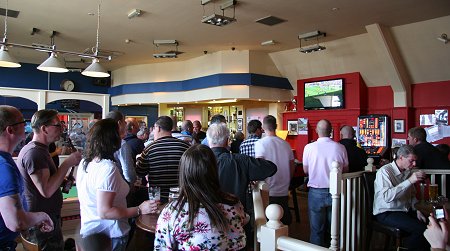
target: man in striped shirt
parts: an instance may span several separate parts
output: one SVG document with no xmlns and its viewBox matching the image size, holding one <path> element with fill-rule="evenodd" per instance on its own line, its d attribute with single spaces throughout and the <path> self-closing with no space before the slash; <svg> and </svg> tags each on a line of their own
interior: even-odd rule
<svg viewBox="0 0 450 251">
<path fill-rule="evenodd" d="M 147 146 L 142 153 L 137 159 L 137 163 L 136 172 L 138 176 L 143 176 L 147 175 L 149 186 L 159 186 L 161 189 L 161 202 L 164 203 L 168 201 L 169 187 L 178 187 L 179 168 L 178 168 L 180 159 L 183 154 L 190 146 L 190 144 L 184 141 L 172 137 L 172 132 L 173 122 L 171 118 L 167 116 L 161 116 L 156 120 L 154 127 L 154 142 Z"/>
<path fill-rule="evenodd" d="M 248 123 L 247 128 L 247 130 L 249 134 L 248 138 L 241 143 L 240 148 L 240 154 L 244 154 L 253 157 L 255 157 L 255 142 L 262 138 L 261 137 L 261 136 L 263 132 L 262 125 L 262 123 L 258 120 L 252 120 Z"/>
</svg>

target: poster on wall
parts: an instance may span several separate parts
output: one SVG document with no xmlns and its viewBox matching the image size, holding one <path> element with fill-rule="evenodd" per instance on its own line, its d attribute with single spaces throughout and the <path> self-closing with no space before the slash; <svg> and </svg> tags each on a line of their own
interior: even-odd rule
<svg viewBox="0 0 450 251">
<path fill-rule="evenodd" d="M 298 135 L 297 129 L 298 131 L 298 125 L 296 120 L 288 120 L 287 123 L 288 135 Z"/>
<path fill-rule="evenodd" d="M 436 123 L 436 119 L 435 114 L 421 114 L 420 117 L 420 125 L 434 125 Z"/>
<path fill-rule="evenodd" d="M 298 118 L 298 123 L 297 121 L 298 127 L 298 135 L 307 135 L 308 133 L 308 118 Z"/>
<path fill-rule="evenodd" d="M 448 110 L 435 110 L 436 124 L 437 125 L 448 125 Z"/>
</svg>

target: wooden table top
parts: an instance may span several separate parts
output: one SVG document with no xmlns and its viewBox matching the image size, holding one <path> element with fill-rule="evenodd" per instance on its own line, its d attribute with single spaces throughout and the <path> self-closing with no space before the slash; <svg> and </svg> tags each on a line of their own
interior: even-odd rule
<svg viewBox="0 0 450 251">
<path fill-rule="evenodd" d="M 157 221 L 159 216 L 159 212 L 154 214 L 140 215 L 136 220 L 136 226 L 141 229 L 148 232 L 155 233 Z"/>
</svg>

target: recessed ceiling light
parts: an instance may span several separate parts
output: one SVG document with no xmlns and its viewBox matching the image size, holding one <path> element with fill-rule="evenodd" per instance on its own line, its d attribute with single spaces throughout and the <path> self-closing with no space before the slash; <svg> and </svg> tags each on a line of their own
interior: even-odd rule
<svg viewBox="0 0 450 251">
<path fill-rule="evenodd" d="M 337 7 L 334 7 L 330 10 L 335 11 L 341 10 Z"/>
</svg>

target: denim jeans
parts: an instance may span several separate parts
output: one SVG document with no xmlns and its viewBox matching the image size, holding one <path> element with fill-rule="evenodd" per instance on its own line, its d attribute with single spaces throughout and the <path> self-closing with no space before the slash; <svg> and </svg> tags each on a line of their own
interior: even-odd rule
<svg viewBox="0 0 450 251">
<path fill-rule="evenodd" d="M 419 220 L 415 211 L 410 210 L 408 213 L 404 212 L 398 212 L 390 211 L 379 214 L 375 216 L 377 221 L 381 223 L 386 225 L 395 227 L 409 234 L 404 238 L 403 242 L 403 246 L 411 250 L 430 250 L 430 246 L 425 238 L 423 234 L 427 227 L 425 223 Z"/>
<path fill-rule="evenodd" d="M 124 236 L 115 238 L 111 238 L 112 250 L 113 251 L 126 251 L 126 249 L 128 241 L 128 235 L 126 235 Z"/>
<path fill-rule="evenodd" d="M 319 245 L 325 247 L 329 246 L 330 243 L 325 243 L 325 234 L 330 232 L 331 220 L 331 210 L 332 202 L 331 195 L 328 188 L 310 188 L 308 194 L 308 209 L 310 225 L 310 242 L 316 245 Z"/>
</svg>

